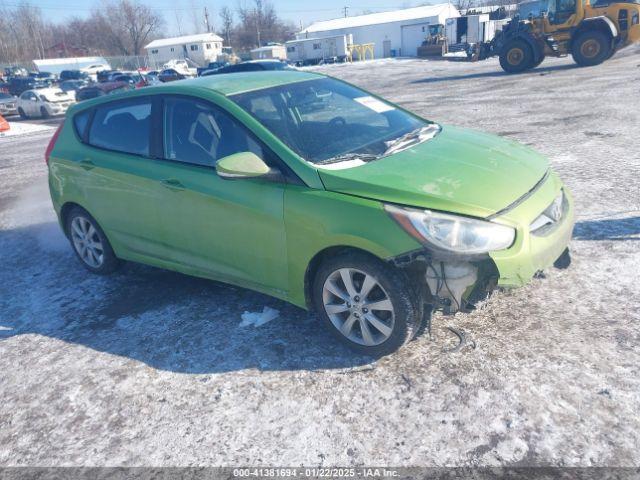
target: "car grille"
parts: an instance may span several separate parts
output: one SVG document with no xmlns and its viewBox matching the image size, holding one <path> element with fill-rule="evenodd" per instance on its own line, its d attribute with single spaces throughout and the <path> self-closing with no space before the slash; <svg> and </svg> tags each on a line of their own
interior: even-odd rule
<svg viewBox="0 0 640 480">
<path fill-rule="evenodd" d="M 530 224 L 529 229 L 531 233 L 537 236 L 544 236 L 549 234 L 561 223 L 565 216 L 568 209 L 568 201 L 562 189 L 550 205 Z"/>
</svg>

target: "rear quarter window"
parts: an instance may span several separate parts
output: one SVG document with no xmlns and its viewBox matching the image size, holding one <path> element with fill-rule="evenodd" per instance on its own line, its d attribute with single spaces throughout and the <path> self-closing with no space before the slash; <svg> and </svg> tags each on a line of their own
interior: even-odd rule
<svg viewBox="0 0 640 480">
<path fill-rule="evenodd" d="M 110 104 L 106 104 L 96 108 L 95 114 L 89 131 L 89 144 L 101 148 L 126 153 L 145 156 L 149 156 L 149 140 L 152 104 L 150 99 L 142 99 L 124 103 L 120 102 Z"/>
<path fill-rule="evenodd" d="M 79 112 L 79 113 L 75 115 L 73 119 L 74 127 L 78 136 L 82 139 L 86 138 L 85 137 L 86 130 L 90 116 L 90 111 Z"/>
</svg>

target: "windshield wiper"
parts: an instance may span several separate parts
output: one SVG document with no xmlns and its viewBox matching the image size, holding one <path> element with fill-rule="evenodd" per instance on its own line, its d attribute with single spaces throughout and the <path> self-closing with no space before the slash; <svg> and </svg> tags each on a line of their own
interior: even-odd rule
<svg viewBox="0 0 640 480">
<path fill-rule="evenodd" d="M 383 156 L 389 155 L 395 153 L 432 138 L 440 132 L 441 128 L 439 125 L 434 123 L 418 128 L 391 141 L 385 142 L 387 148 L 383 154 Z"/>
<path fill-rule="evenodd" d="M 375 160 L 380 157 L 378 155 L 367 153 L 346 153 L 322 160 L 315 162 L 319 165 L 324 165 L 336 163 L 353 160 L 360 160 L 364 162 Z"/>
</svg>

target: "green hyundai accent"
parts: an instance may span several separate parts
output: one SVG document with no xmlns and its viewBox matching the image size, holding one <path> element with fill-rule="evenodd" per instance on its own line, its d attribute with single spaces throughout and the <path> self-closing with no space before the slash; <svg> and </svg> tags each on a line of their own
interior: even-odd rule
<svg viewBox="0 0 640 480">
<path fill-rule="evenodd" d="M 111 273 L 122 260 L 139 262 L 250 288 L 316 311 L 338 338 L 357 351 L 376 356 L 388 354 L 410 340 L 434 309 L 450 314 L 469 310 L 497 286 L 522 286 L 543 268 L 569 265 L 568 245 L 574 224 L 571 195 L 542 155 L 516 142 L 462 128 L 434 123 L 345 82 L 313 73 L 278 71 L 212 76 L 151 87 L 80 103 L 69 109 L 66 120 L 53 137 L 46 154 L 52 200 L 63 229 L 82 264 L 95 274 Z"/>
</svg>

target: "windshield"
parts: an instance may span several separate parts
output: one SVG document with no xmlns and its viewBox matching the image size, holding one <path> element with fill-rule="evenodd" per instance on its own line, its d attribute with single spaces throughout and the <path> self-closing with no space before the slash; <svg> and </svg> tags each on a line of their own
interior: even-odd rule
<svg viewBox="0 0 640 480">
<path fill-rule="evenodd" d="M 232 99 L 305 160 L 319 165 L 350 161 L 367 162 L 398 151 L 395 144 L 398 140 L 408 147 L 428 138 L 422 134 L 424 129 L 439 128 L 434 124 L 417 118 L 354 87 L 334 79 L 327 78 L 295 83 L 234 95 Z"/>
</svg>

